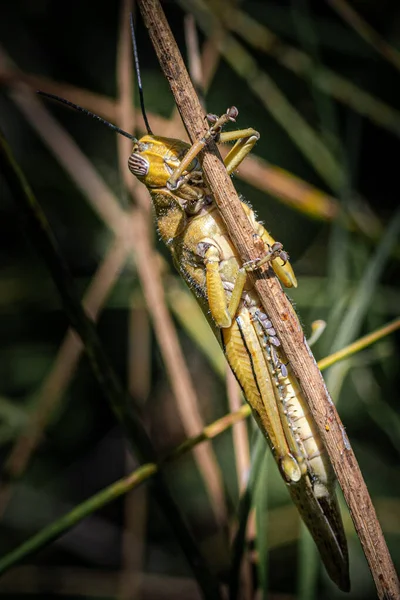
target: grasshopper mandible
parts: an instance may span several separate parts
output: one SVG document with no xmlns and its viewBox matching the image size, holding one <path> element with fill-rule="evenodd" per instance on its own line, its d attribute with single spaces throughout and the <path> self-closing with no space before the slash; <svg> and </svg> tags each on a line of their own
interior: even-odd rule
<svg viewBox="0 0 400 600">
<path fill-rule="evenodd" d="M 296 277 L 281 244 L 275 241 L 258 221 L 250 207 L 242 201 L 242 207 L 257 236 L 264 243 L 265 252 L 261 259 L 242 265 L 212 196 L 205 182 L 198 157 L 209 141 L 236 142 L 224 160 L 228 174 L 232 174 L 252 149 L 259 138 L 259 133 L 251 128 L 229 132 L 221 131 L 225 123 L 236 121 L 238 110 L 231 106 L 223 116 L 207 115 L 210 126 L 205 136 L 192 145 L 180 140 L 153 135 L 145 111 L 135 43 L 133 39 L 142 111 L 148 134 L 139 139 L 75 104 L 51 94 L 40 93 L 92 116 L 133 141 L 134 145 L 128 161 L 129 169 L 150 191 L 157 228 L 161 238 L 170 250 L 175 266 L 196 297 L 223 350 L 257 422 L 268 443 L 295 505 L 315 541 L 327 571 L 334 582 L 345 592 L 350 589 L 347 544 L 335 491 L 335 477 L 324 446 L 297 381 L 293 374 L 275 331 L 247 275 L 248 271 L 270 265 L 283 285 L 289 288 L 297 286 Z"/>
</svg>

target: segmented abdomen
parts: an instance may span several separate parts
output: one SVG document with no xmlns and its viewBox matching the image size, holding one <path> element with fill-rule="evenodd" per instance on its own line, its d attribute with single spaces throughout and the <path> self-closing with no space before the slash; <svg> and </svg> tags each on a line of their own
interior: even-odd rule
<svg viewBox="0 0 400 600">
<path fill-rule="evenodd" d="M 222 331 L 226 356 L 239 382 L 261 428 L 268 440 L 285 480 L 289 483 L 296 483 L 306 473 L 317 486 L 319 494 L 327 493 L 324 489 L 333 479 L 333 474 L 322 442 L 317 434 L 315 426 L 295 378 L 292 373 L 275 332 L 267 316 L 260 308 L 254 306 L 250 308 L 241 307 L 231 327 Z"/>
</svg>

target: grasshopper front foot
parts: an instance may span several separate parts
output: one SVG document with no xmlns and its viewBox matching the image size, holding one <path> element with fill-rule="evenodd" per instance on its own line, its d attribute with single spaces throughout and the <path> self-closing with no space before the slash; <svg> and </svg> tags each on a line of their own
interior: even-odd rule
<svg viewBox="0 0 400 600">
<path fill-rule="evenodd" d="M 209 139 L 213 139 L 214 141 L 218 141 L 219 136 L 224 125 L 230 121 L 235 122 L 238 115 L 238 109 L 233 106 L 227 109 L 226 113 L 219 117 L 215 114 L 209 113 L 206 117 L 211 126 L 208 131 L 205 135 L 203 139 L 206 144 Z"/>
<path fill-rule="evenodd" d="M 235 107 L 231 107 L 227 109 L 226 113 L 219 117 L 213 114 L 208 114 L 206 118 L 211 125 L 203 137 L 195 142 L 189 149 L 181 161 L 179 165 L 174 171 L 166 183 L 166 187 L 171 191 L 176 191 L 185 181 L 183 174 L 185 170 L 190 170 L 186 177 L 190 177 L 190 171 L 192 171 L 194 167 L 192 165 L 198 164 L 197 159 L 198 154 L 202 151 L 211 140 L 218 141 L 220 135 L 223 127 L 229 121 L 235 122 L 238 115 L 238 109 Z"/>
<path fill-rule="evenodd" d="M 283 245 L 279 242 L 274 242 L 273 246 L 269 246 L 269 250 L 265 255 L 261 257 L 247 262 L 243 264 L 243 268 L 248 272 L 254 271 L 260 268 L 264 265 L 270 263 L 277 258 L 280 258 L 283 262 L 283 266 L 287 263 L 289 259 L 288 253 L 283 250 Z"/>
</svg>

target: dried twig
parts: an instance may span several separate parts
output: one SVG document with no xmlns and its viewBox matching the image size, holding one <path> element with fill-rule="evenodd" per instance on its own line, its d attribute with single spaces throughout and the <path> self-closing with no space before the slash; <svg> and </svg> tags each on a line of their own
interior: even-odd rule
<svg viewBox="0 0 400 600">
<path fill-rule="evenodd" d="M 301 326 L 291 305 L 275 277 L 265 273 L 250 275 L 263 305 L 277 332 L 295 375 L 308 402 L 320 434 L 325 443 L 348 506 L 372 573 L 378 593 L 380 598 L 400 598 L 399 582 L 369 494 L 343 426 L 328 393 L 323 379 L 305 339 Z M 174 95 L 175 100 L 192 142 L 202 137 L 206 131 L 204 117 L 178 49 L 158 0 L 139 0 L 141 12 L 162 68 Z M 256 259 L 260 254 L 255 247 L 252 229 L 242 209 L 233 185 L 219 156 L 215 144 L 211 144 L 203 159 L 204 172 L 232 239 L 244 263 Z"/>
<path fill-rule="evenodd" d="M 120 587 L 118 597 L 122 600 L 129 600 L 140 594 L 146 554 L 146 535 L 148 523 L 148 491 L 143 485 L 136 494 L 127 493 L 124 498 L 124 519 L 121 549 L 121 567 Z M 145 405 L 150 387 L 151 363 L 150 326 L 149 317 L 145 307 L 137 308 L 131 305 L 129 317 L 127 362 L 128 382 L 128 390 L 141 408 Z M 132 0 L 122 0 L 120 9 L 117 46 L 116 73 L 119 115 L 118 124 L 128 132 L 134 119 L 134 109 L 132 104 L 133 92 L 133 60 L 129 26 L 129 16 L 132 10 Z M 127 170 L 126 159 L 131 150 L 131 141 L 123 136 L 117 136 L 117 144 L 120 175 L 127 191 L 134 195 L 136 186 L 134 177 L 124 177 Z M 131 212 L 133 221 L 140 212 L 144 222 L 148 221 L 149 212 L 147 199 L 140 196 L 137 200 L 137 205 Z M 132 469 L 132 464 L 135 462 L 130 452 L 125 451 L 125 469 L 128 474 Z M 148 425 L 143 411 L 145 426 Z"/>
</svg>

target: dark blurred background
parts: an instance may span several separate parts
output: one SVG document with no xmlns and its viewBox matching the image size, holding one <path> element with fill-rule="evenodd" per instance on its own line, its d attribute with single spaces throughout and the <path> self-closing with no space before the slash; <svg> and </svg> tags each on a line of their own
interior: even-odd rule
<svg viewBox="0 0 400 600">
<path fill-rule="evenodd" d="M 324 319 L 328 327 L 314 348 L 317 360 L 393 320 L 399 314 L 398 161 L 400 146 L 400 7 L 395 0 L 352 2 L 351 7 L 375 30 L 374 38 L 351 13 L 337 13 L 343 2 L 261 0 L 238 3 L 162 3 L 185 60 L 188 54 L 185 32 L 194 33 L 184 14 L 193 14 L 203 27 L 197 29 L 200 51 L 207 49 L 216 69 L 205 97 L 207 109 L 219 115 L 232 105 L 239 107 L 238 127 L 254 127 L 262 134 L 253 154 L 261 158 L 262 184 L 250 170 L 240 169 L 236 187 L 289 253 L 300 284 L 292 296 L 308 337 L 314 320 Z M 121 241 L 119 220 L 133 204 L 119 167 L 116 135 L 88 117 L 31 95 L 37 88 L 56 93 L 121 124 L 117 102 L 119 52 L 126 5 L 104 1 L 56 3 L 45 0 L 17 0 L 0 5 L 0 125 L 48 219 L 82 296 L 95 276 L 99 286 L 91 299 L 99 302 L 98 330 L 113 366 L 143 412 L 146 425 L 160 456 L 234 408 L 235 392 L 227 393 L 223 364 L 205 322 L 192 316 L 196 310 L 172 266 L 167 252 L 154 234 L 169 306 L 197 395 L 200 419 L 190 428 L 191 406 L 178 409 L 165 367 L 165 359 L 149 317 L 133 250 Z M 0 173 L 0 449 L 4 471 L 0 490 L 1 556 L 83 501 L 138 466 L 84 356 L 80 360 L 73 340 L 63 341 L 69 324 L 48 272 L 27 235 L 18 208 Z M 199 590 L 165 518 L 145 485 L 101 509 L 0 578 L 0 595 L 12 598 L 199 598 Z M 395 564 L 400 565 L 400 494 L 399 335 L 395 333 L 325 373 L 377 510 Z M 172 490 L 214 573 L 226 584 L 230 561 L 228 543 L 234 531 L 240 492 L 248 477 L 249 459 L 256 435 L 252 422 L 239 429 L 223 431 L 202 454 L 185 454 L 165 471 Z M 253 517 L 249 523 L 240 598 L 344 598 L 328 579 L 298 521 L 272 459 L 259 475 L 269 495 L 258 500 L 269 508 L 263 521 L 269 553 L 261 568 Z M 175 104 L 139 15 L 136 30 L 147 107 L 155 134 L 183 136 L 179 125 L 169 123 Z M 376 598 L 374 586 L 348 513 L 342 506 L 350 551 L 352 591 L 347 598 Z M 210 17 L 211 8 L 240 47 L 223 42 L 231 60 L 217 54 L 222 34 Z M 246 54 L 258 70 L 240 67 Z"/>
</svg>

